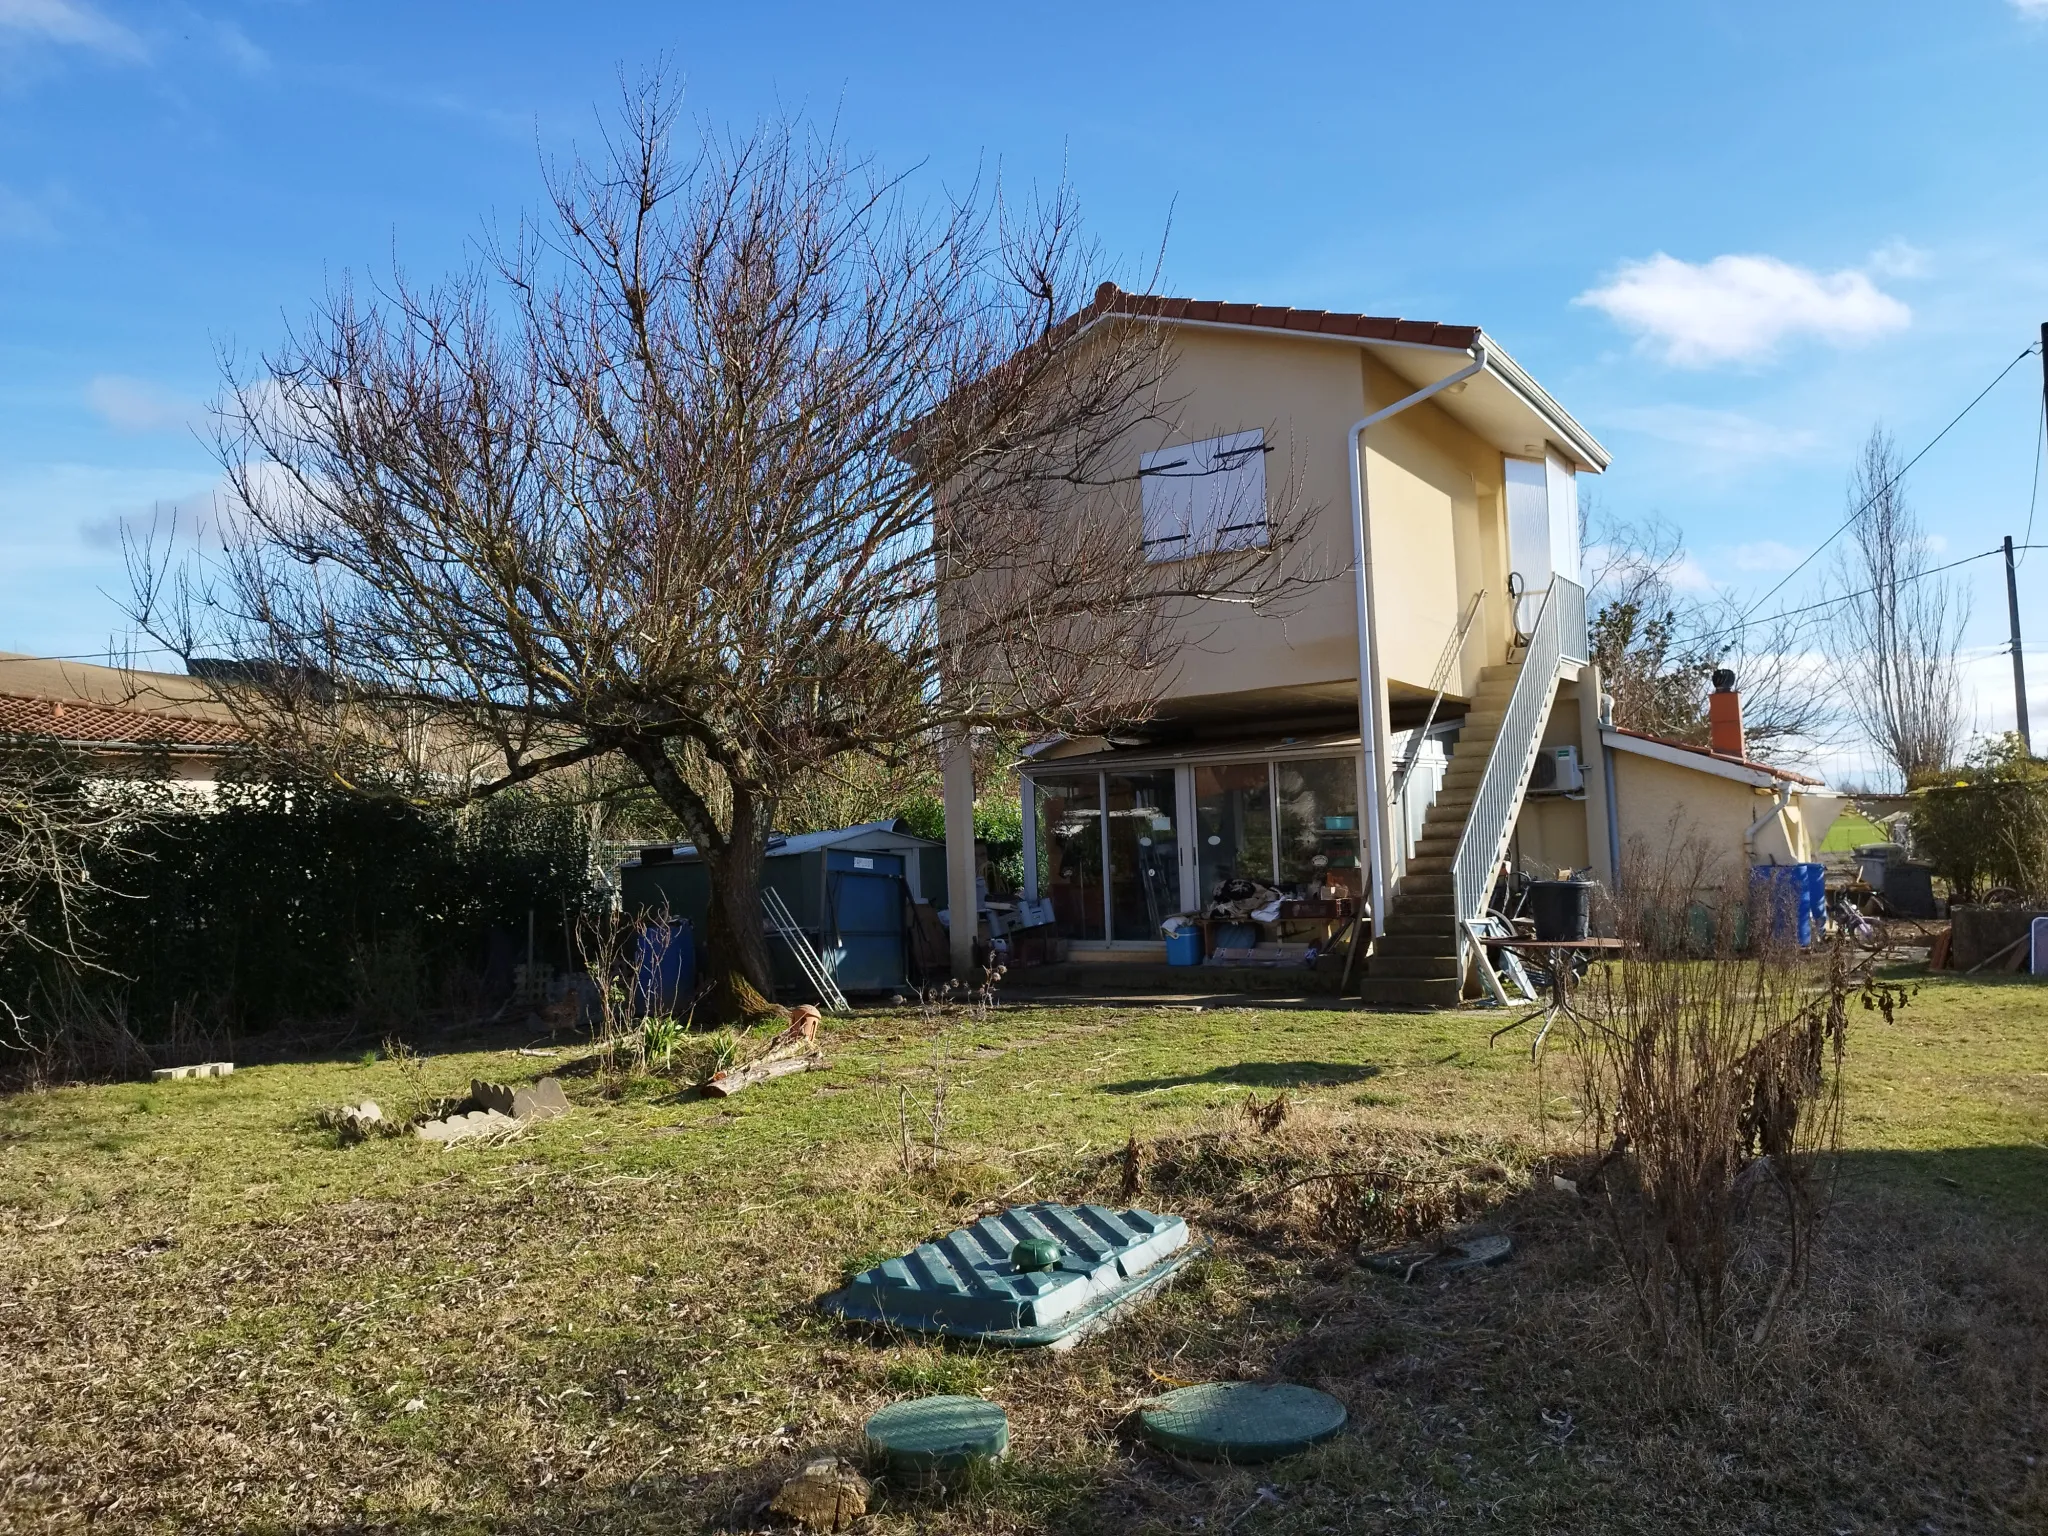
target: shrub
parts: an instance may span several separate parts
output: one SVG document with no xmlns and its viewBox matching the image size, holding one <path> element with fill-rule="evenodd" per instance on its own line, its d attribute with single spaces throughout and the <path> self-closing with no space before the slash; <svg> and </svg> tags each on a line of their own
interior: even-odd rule
<svg viewBox="0 0 2048 1536">
<path fill-rule="evenodd" d="M 2048 896 L 2048 761 L 2028 755 L 2016 735 L 2009 735 L 1979 751 L 1951 782 L 1917 789 L 1911 823 L 1914 848 L 1947 880 L 1955 897 L 1966 900 L 1992 888 L 2006 887 L 2026 896 Z"/>
<path fill-rule="evenodd" d="M 1581 1090 L 1597 1160 L 1580 1187 L 1604 1200 L 1647 1323 L 1667 1348 L 1688 1338 L 1708 1348 L 1735 1331 L 1760 1342 L 1785 1298 L 1804 1278 L 1813 1227 L 1815 1158 L 1838 1146 L 1849 996 L 1860 987 L 1864 1004 L 1891 1013 L 1904 999 L 1897 989 L 1850 976 L 1845 946 L 1830 950 L 1824 986 L 1814 988 L 1811 964 L 1761 942 L 1745 954 L 1722 953 L 1705 961 L 1630 953 L 1599 971 L 1588 989 L 1588 1016 L 1579 1033 Z"/>
</svg>

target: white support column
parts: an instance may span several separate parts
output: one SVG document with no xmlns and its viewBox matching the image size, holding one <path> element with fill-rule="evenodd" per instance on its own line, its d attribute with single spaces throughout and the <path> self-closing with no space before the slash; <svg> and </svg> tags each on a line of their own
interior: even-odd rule
<svg viewBox="0 0 2048 1536">
<path fill-rule="evenodd" d="M 973 972 L 973 944 L 978 928 L 978 904 L 974 828 L 974 786 L 972 754 L 964 731 L 948 736 L 942 751 L 942 764 L 951 965 L 954 976 L 965 981 Z"/>
<path fill-rule="evenodd" d="M 1581 765 L 1584 780 L 1587 841 L 1590 864 L 1600 884 L 1612 894 L 1616 878 L 1610 834 L 1611 813 L 1600 714 L 1601 677 L 1598 667 L 1589 663 L 1581 668 L 1577 682 Z"/>
</svg>

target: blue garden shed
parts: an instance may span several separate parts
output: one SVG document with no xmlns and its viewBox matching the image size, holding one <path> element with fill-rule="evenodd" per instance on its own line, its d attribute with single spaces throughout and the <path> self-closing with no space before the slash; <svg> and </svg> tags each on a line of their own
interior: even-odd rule
<svg viewBox="0 0 2048 1536">
<path fill-rule="evenodd" d="M 887 993 L 907 986 L 909 951 L 909 902 L 925 901 L 944 907 L 944 844 L 903 830 L 900 821 L 890 820 L 771 839 L 764 867 L 764 886 L 777 892 L 842 992 Z M 693 845 L 646 846 L 620 865 L 618 887 L 628 913 L 666 913 L 690 922 L 701 943 L 709 907 L 709 876 Z M 788 946 L 771 932 L 769 946 L 778 991 L 797 1001 L 812 1001 L 811 990 Z"/>
</svg>

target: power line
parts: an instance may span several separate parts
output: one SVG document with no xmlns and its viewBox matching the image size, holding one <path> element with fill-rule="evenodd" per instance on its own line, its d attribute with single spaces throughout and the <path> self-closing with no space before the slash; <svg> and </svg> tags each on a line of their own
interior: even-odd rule
<svg viewBox="0 0 2048 1536">
<path fill-rule="evenodd" d="M 1894 582 L 1835 596 L 1803 607 L 1779 611 L 1763 619 L 1753 620 L 1746 616 L 1716 634 L 1717 639 L 1726 639 L 1754 627 L 1834 607 L 1883 590 L 1885 585 L 1899 586 L 1947 572 L 1983 559 L 2002 555 L 2004 548 L 2000 545 L 1945 564 L 1899 577 Z M 2015 550 L 2048 547 L 2048 545 L 2015 544 Z M 1997 648 L 2001 654 L 2010 648 L 2002 641 Z"/>
<path fill-rule="evenodd" d="M 1883 485 L 1879 487 L 1818 545 L 1741 615 L 1742 624 L 1726 632 L 1731 634 L 1744 627 L 1751 616 L 1858 520 L 1879 499 L 1888 492 L 1965 417 L 2024 359 L 2040 351 L 2039 345 L 2029 345 L 2013 358 L 1978 394 Z"/>
</svg>

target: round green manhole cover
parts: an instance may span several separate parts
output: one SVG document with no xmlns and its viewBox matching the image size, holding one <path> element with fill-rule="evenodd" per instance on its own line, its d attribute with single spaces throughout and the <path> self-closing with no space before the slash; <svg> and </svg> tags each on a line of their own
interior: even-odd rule
<svg viewBox="0 0 2048 1536">
<path fill-rule="evenodd" d="M 947 1471 L 1004 1455 L 1009 1441 L 1007 1417 L 1002 1407 L 975 1397 L 943 1395 L 920 1398 L 889 1405 L 868 1419 L 863 1430 L 869 1443 L 896 1469 L 908 1471 Z"/>
<path fill-rule="evenodd" d="M 1168 1392 L 1140 1412 L 1143 1434 L 1157 1447 L 1195 1459 L 1243 1463 L 1269 1461 L 1300 1452 L 1338 1433 L 1348 1418 L 1344 1405 L 1329 1395 L 1300 1385 L 1234 1382 L 1197 1385 Z"/>
</svg>

